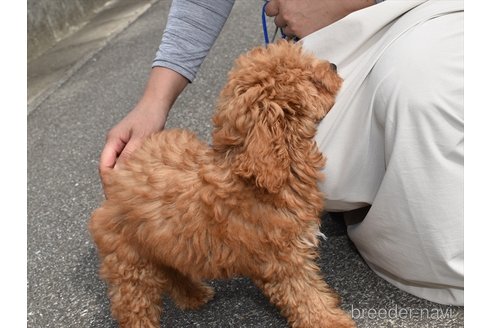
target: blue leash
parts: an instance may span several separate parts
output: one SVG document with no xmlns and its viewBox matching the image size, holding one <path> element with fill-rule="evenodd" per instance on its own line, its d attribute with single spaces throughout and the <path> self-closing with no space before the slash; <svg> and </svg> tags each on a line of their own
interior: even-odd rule
<svg viewBox="0 0 492 328">
<path fill-rule="evenodd" d="M 262 24 L 264 39 L 265 44 L 267 45 L 270 43 L 267 26 L 266 17 L 266 13 L 265 8 L 266 10 L 266 5 L 268 4 L 269 0 L 265 0 L 265 2 L 262 8 Z M 272 41 L 273 42 L 274 41 L 277 34 L 278 30 L 280 30 L 281 35 L 283 39 L 287 38 L 287 37 L 283 32 L 281 28 L 277 27 L 276 28 Z"/>
<path fill-rule="evenodd" d="M 270 43 L 269 39 L 267 26 L 266 19 L 266 11 L 265 13 L 266 5 L 269 3 L 266 0 L 262 8 L 262 24 L 264 37 L 264 41 L 266 45 Z"/>
</svg>

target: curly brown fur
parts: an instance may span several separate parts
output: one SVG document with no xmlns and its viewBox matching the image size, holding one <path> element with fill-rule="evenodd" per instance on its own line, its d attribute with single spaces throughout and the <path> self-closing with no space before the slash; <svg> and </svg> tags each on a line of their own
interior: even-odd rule
<svg viewBox="0 0 492 328">
<path fill-rule="evenodd" d="M 123 166 L 104 177 L 107 200 L 93 214 L 89 226 L 101 258 L 101 276 L 108 282 L 113 314 L 122 327 L 158 327 L 161 313 L 161 295 L 167 292 L 181 308 L 196 308 L 213 298 L 213 290 L 202 280 L 245 276 L 250 277 L 280 310 L 292 327 L 353 327 L 354 323 L 338 306 L 339 300 L 322 278 L 316 264 L 320 214 L 323 205 L 322 196 L 317 187 L 325 161 L 314 140 L 317 123 L 333 105 L 341 80 L 328 63 L 303 52 L 301 46 L 281 41 L 274 45 L 255 49 L 238 59 L 220 96 L 214 121 L 213 143 L 211 148 L 187 130 L 169 130 L 153 135 Z"/>
</svg>

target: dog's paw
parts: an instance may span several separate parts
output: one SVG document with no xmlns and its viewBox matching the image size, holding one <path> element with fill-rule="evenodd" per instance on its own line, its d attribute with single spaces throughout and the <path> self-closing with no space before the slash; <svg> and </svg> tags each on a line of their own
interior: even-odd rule
<svg viewBox="0 0 492 328">
<path fill-rule="evenodd" d="M 353 319 L 345 312 L 341 310 L 331 317 L 331 321 L 329 325 L 325 327 L 336 328 L 356 328 L 356 325 Z"/>
<path fill-rule="evenodd" d="M 192 310 L 197 309 L 205 304 L 211 300 L 214 296 L 214 292 L 213 288 L 203 283 L 200 287 L 193 290 L 193 293 L 180 294 L 177 298 L 177 295 L 174 296 L 174 301 L 179 308 L 185 310 Z"/>
<path fill-rule="evenodd" d="M 317 314 L 313 314 L 308 318 L 302 318 L 291 323 L 292 328 L 356 328 L 356 325 L 349 314 L 341 310 L 330 311 Z"/>
</svg>

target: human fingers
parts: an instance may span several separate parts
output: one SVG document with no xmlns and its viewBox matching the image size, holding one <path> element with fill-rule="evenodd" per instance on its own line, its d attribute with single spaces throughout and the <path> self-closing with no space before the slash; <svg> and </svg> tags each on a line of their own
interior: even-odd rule
<svg viewBox="0 0 492 328">
<path fill-rule="evenodd" d="M 279 12 L 279 1 L 277 0 L 270 0 L 265 7 L 265 14 L 270 17 L 277 16 Z"/>
<path fill-rule="evenodd" d="M 284 17 L 283 15 L 279 14 L 276 16 L 275 17 L 274 22 L 277 27 L 282 28 L 282 30 L 285 30 L 287 27 L 287 22 Z"/>
<path fill-rule="evenodd" d="M 275 16 L 274 22 L 276 26 L 282 29 L 282 33 L 289 38 L 295 37 L 295 34 L 288 24 L 284 14 L 283 14 L 280 2 L 280 0 L 273 0 L 269 1 L 265 8 L 265 12 L 269 17 Z"/>
<path fill-rule="evenodd" d="M 284 34 L 287 38 L 289 40 L 296 37 L 297 36 L 295 32 L 293 31 L 289 25 L 287 25 L 283 27 L 282 30 L 283 36 Z"/>
<path fill-rule="evenodd" d="M 114 168 L 118 155 L 122 152 L 125 147 L 126 143 L 117 137 L 113 136 L 109 134 L 105 145 L 100 155 L 99 168 L 100 175 L 101 175 L 109 170 Z"/>
<path fill-rule="evenodd" d="M 132 155 L 134 151 L 140 147 L 143 142 L 144 138 L 133 136 L 125 146 L 123 150 L 119 155 L 116 160 L 115 164 L 114 169 L 118 169 L 121 164 L 128 159 Z"/>
</svg>

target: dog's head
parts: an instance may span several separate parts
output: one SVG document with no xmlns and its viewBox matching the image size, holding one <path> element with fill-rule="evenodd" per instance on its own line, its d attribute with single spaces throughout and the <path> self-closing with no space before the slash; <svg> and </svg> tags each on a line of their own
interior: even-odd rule
<svg viewBox="0 0 492 328">
<path fill-rule="evenodd" d="M 254 179 L 257 186 L 265 189 L 271 193 L 277 193 L 287 180 L 293 156 L 302 156 L 299 149 L 312 142 L 316 129 L 316 125 L 327 113 L 333 105 L 342 81 L 336 72 L 335 66 L 304 52 L 299 44 L 294 44 L 284 40 L 266 47 L 258 47 L 239 57 L 229 74 L 227 82 L 221 93 L 214 119 L 213 146 L 215 150 L 227 154 L 231 160 L 231 164 L 235 173 L 247 179 Z"/>
</svg>

